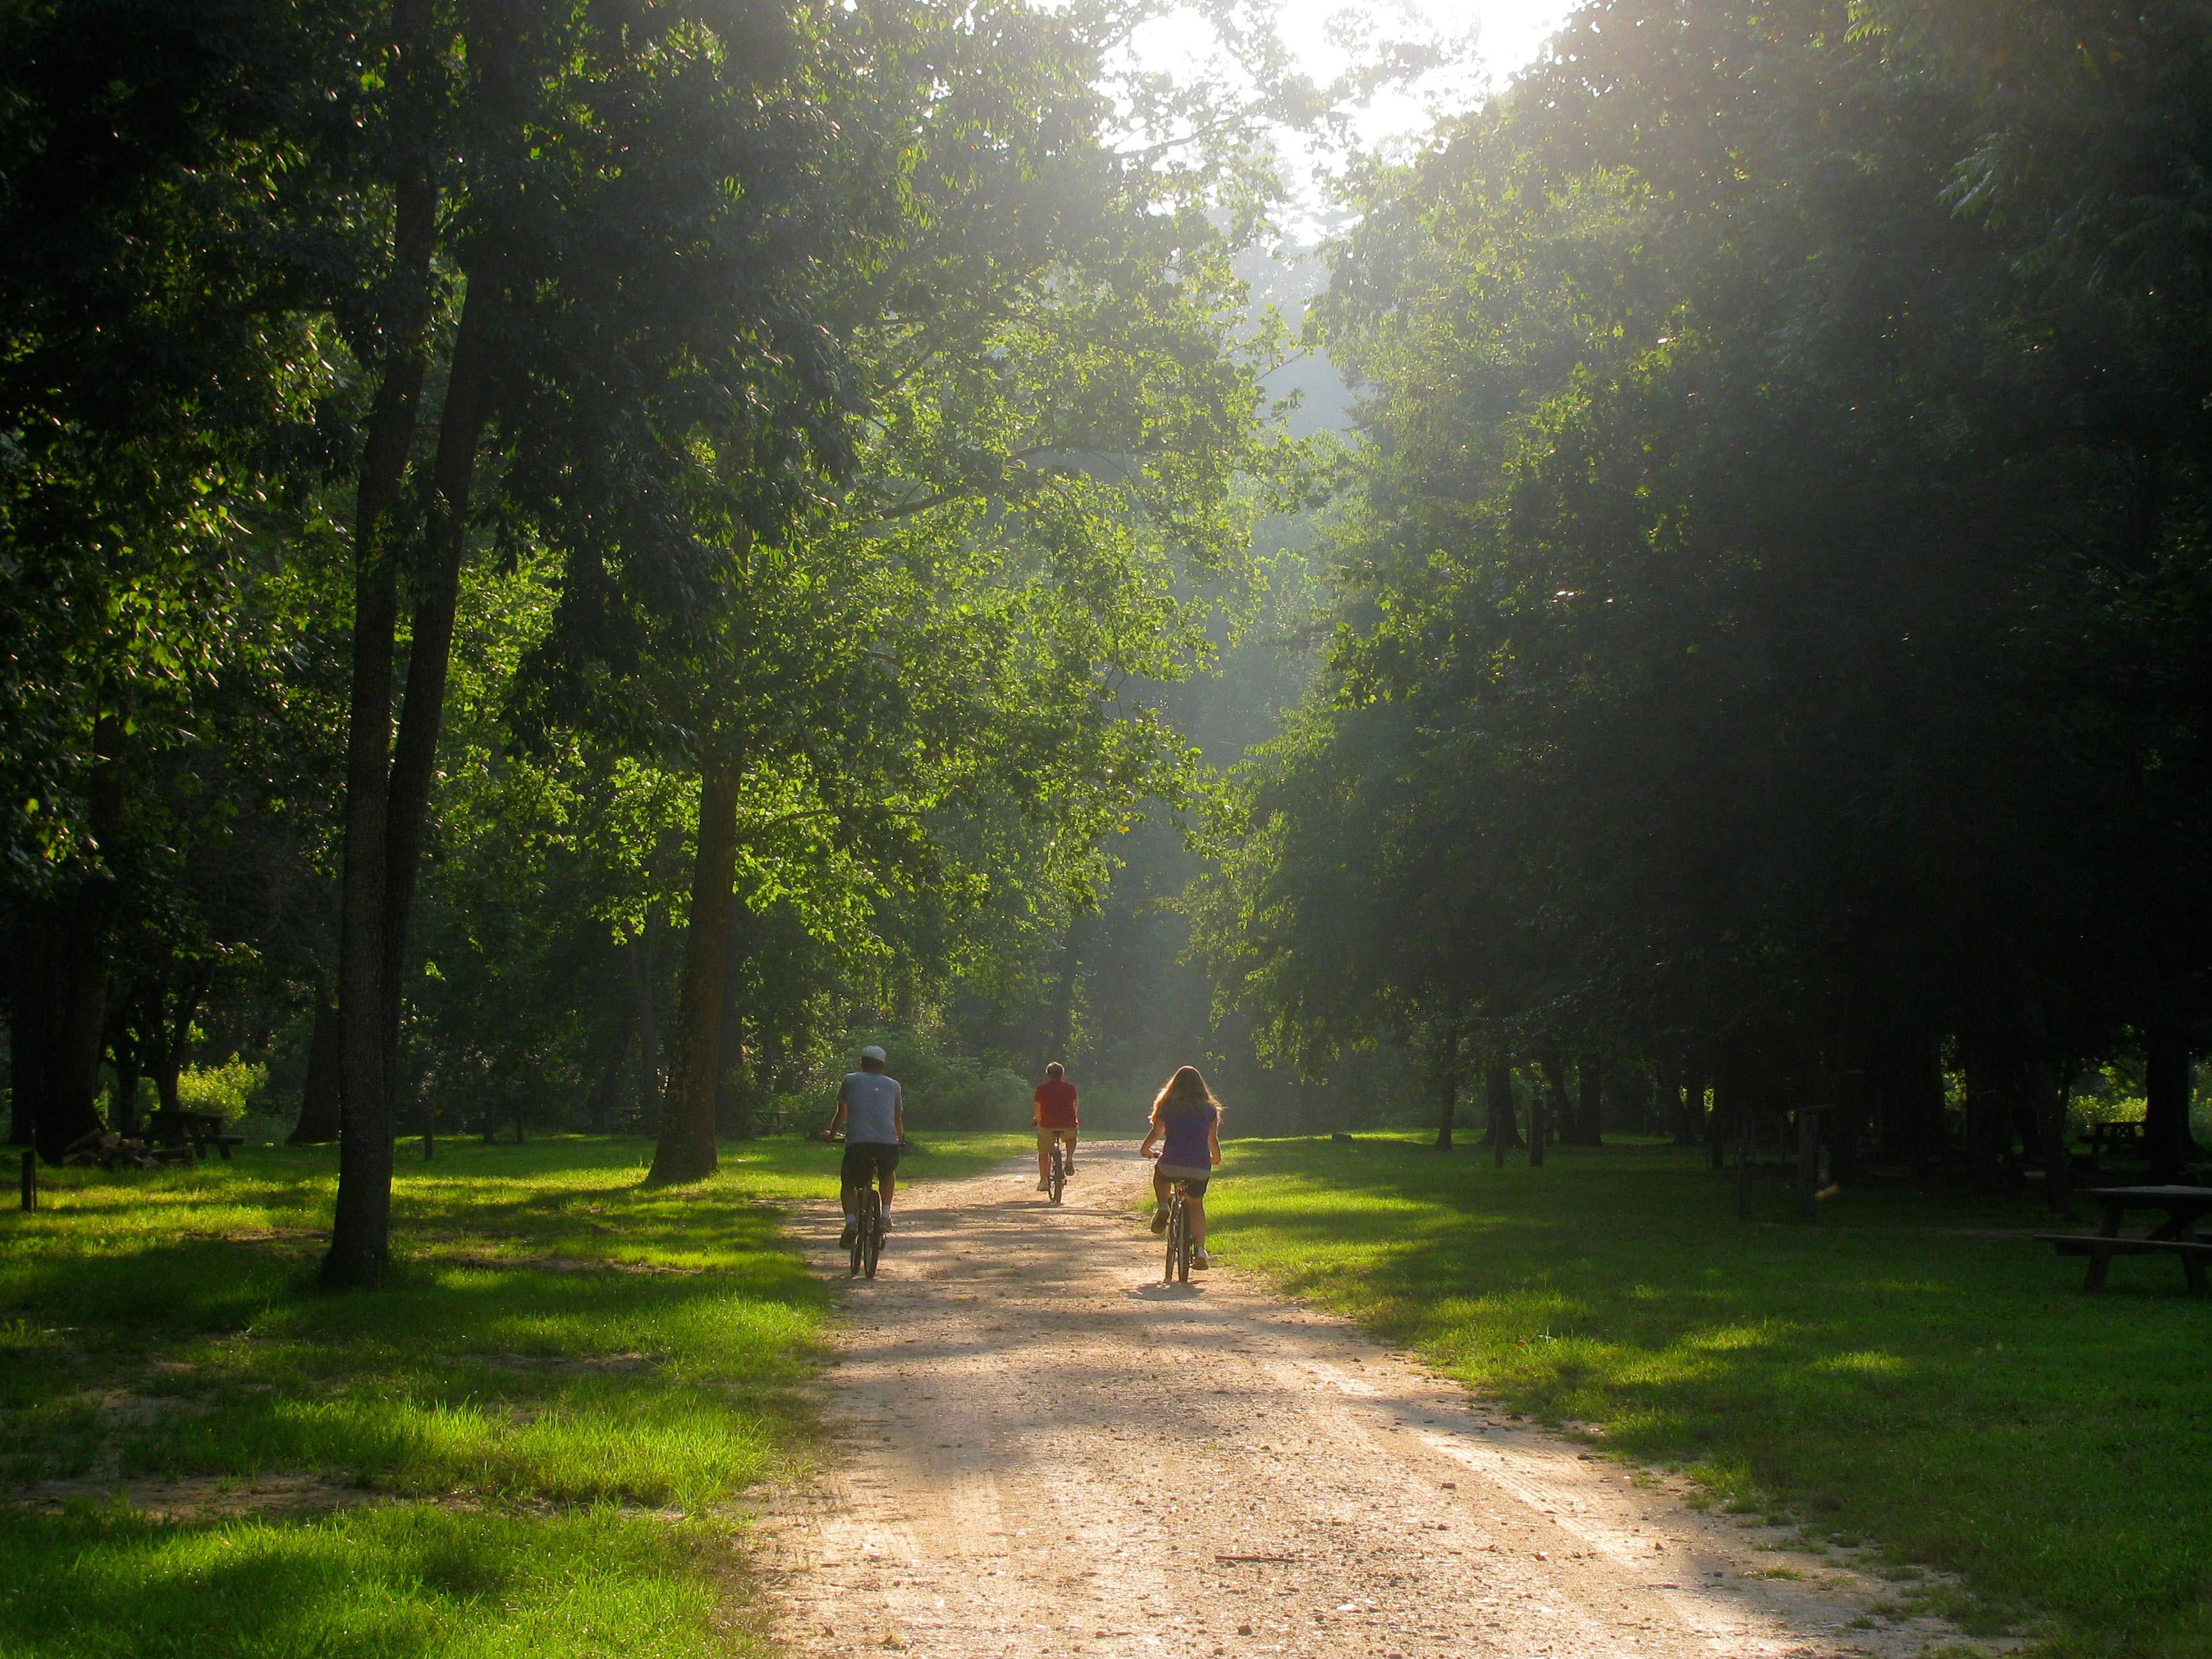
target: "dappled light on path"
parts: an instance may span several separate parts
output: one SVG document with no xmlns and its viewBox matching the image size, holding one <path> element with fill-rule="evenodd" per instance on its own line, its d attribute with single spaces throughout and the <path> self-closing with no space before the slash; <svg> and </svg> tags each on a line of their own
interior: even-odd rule
<svg viewBox="0 0 2212 1659">
<path fill-rule="evenodd" d="M 1800 1556 L 1779 1529 L 1741 1527 L 1689 1508 L 1686 1491 L 1532 1430 L 1324 1316 L 1265 1296 L 1223 1271 L 1162 1286 L 1159 1249 L 1133 1210 L 1145 1176 L 1128 1145 L 1090 1147 L 1065 1207 L 1049 1207 L 1018 1167 L 931 1189 L 901 1208 L 879 1279 L 852 1285 L 831 1419 L 842 1442 L 823 1479 L 781 1497 L 764 1526 L 781 1638 L 805 1656 L 898 1650 L 929 1658 L 1178 1653 L 1408 1659 L 1487 1655 L 1618 1659 L 1620 1656 L 1906 1656 L 1959 1637 L 1929 1620 L 1867 1617 L 1887 1588 L 1838 1555 Z M 828 1210 L 802 1219 L 803 1241 L 826 1276 L 843 1273 Z"/>
</svg>

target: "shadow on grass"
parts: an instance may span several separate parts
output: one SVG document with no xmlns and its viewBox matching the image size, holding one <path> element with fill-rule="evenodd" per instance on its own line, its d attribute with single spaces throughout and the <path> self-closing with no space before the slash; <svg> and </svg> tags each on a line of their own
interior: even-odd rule
<svg viewBox="0 0 2212 1659">
<path fill-rule="evenodd" d="M 1779 1507 L 1826 1532 L 1874 1537 L 1904 1556 L 1957 1571 L 1982 1597 L 1984 1617 L 2031 1609 L 2051 1619 L 2051 1653 L 2158 1656 L 2212 1652 L 2212 1525 L 2197 1475 L 2212 1455 L 2212 1310 L 2146 1271 L 2100 1298 L 2081 1294 L 2078 1269 L 2024 1237 L 2044 1218 L 2031 1200 L 1964 1200 L 1914 1193 L 1847 1194 L 1812 1228 L 1785 1224 L 1790 1196 L 1779 1179 L 1762 1182 L 1754 1224 L 1735 1223 L 1731 1179 L 1704 1170 L 1699 1153 L 1648 1146 L 1565 1152 L 1539 1171 L 1376 1138 L 1358 1142 L 1237 1142 L 1210 1210 L 1224 1256 L 1370 1324 L 1515 1407 L 1600 1429 L 1626 1455 L 1697 1468 L 1722 1498 Z"/>
<path fill-rule="evenodd" d="M 343 1512 L 292 1524 L 253 1521 L 180 1527 L 92 1509 L 47 1518 L 0 1515 L 0 1539 L 9 1560 L 9 1589 L 0 1595 L 0 1647 L 62 1659 L 103 1659 L 126 1652 L 141 1659 L 196 1659 L 217 1652 L 243 1659 L 399 1659 L 626 1652 L 659 1654 L 703 1650 L 714 1638 L 714 1595 L 700 1557 L 727 1546 L 720 1529 L 605 1511 L 549 1516 L 456 1511 L 408 1504 Z"/>
<path fill-rule="evenodd" d="M 182 1481 L 207 1499 L 205 1517 L 152 1521 L 116 1506 L 0 1510 L 12 1559 L 0 1630 L 46 1653 L 424 1654 L 694 1652 L 708 1642 L 715 1597 L 702 1563 L 729 1550 L 717 1525 L 614 1506 L 670 1506 L 695 1515 L 792 1463 L 806 1434 L 802 1382 L 813 1364 L 829 1296 L 780 1240 L 781 1204 L 836 1189 L 824 1149 L 753 1151 L 729 1173 L 690 1188 L 643 1191 L 636 1143 L 556 1141 L 525 1149 L 453 1148 L 398 1183 L 395 1282 L 375 1295 L 329 1295 L 313 1282 L 332 1184 L 327 1154 L 270 1154 L 169 1176 L 62 1183 L 52 1208 L 0 1221 L 0 1406 L 9 1415 L 5 1474 L 19 1489 L 96 1494 L 148 1478 Z M 225 1515 L 273 1476 L 375 1502 L 316 1516 Z"/>
</svg>

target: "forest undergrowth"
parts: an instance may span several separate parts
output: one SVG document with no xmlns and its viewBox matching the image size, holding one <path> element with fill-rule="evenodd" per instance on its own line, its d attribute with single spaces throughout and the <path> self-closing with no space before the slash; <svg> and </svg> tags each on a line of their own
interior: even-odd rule
<svg viewBox="0 0 2212 1659">
<path fill-rule="evenodd" d="M 1798 1524 L 1816 1541 L 1878 1546 L 1899 1581 L 1899 1610 L 1929 1604 L 1976 1632 L 2026 1631 L 2039 1659 L 2149 1659 L 2212 1651 L 2212 1518 L 2202 1506 L 2199 1474 L 2212 1454 L 2212 1305 L 2188 1297 L 2170 1261 L 2121 1261 L 2106 1294 L 2083 1294 L 2080 1267 L 2026 1237 L 2047 1223 L 2039 1198 L 1873 1190 L 1838 1195 L 1813 1226 L 1793 1223 L 1787 1177 L 1762 1184 L 1752 1223 L 1735 1221 L 1730 1175 L 1710 1172 L 1700 1152 L 1649 1145 L 1554 1149 L 1546 1168 L 1498 1168 L 1477 1148 L 1442 1156 L 1411 1137 L 1375 1135 L 1347 1146 L 1322 1139 L 1236 1140 L 1207 1207 L 1222 1260 L 1364 1324 L 1508 1407 L 1583 1431 L 1622 1459 L 1685 1469 L 1727 1510 Z"/>
<path fill-rule="evenodd" d="M 0 1217 L 0 1406 L 8 1419 L 0 1533 L 13 1567 L 0 1594 L 0 1653 L 65 1656 L 228 1654 L 252 1656 L 683 1656 L 744 1649 L 747 1613 L 735 1496 L 805 1467 L 811 1426 L 805 1383 L 817 1363 L 831 1304 L 784 1237 L 787 1206 L 835 1196 L 835 1151 L 792 1139 L 731 1145 L 715 1178 L 676 1189 L 643 1188 L 648 1141 L 561 1137 L 521 1148 L 445 1141 L 428 1164 L 402 1158 L 394 1203 L 405 1253 L 397 1284 L 373 1298 L 314 1290 L 335 1170 L 331 1151 L 247 1151 L 235 1162 L 138 1177 L 56 1171 L 36 1212 Z M 921 1180 L 966 1174 L 1005 1155 L 1009 1136 L 932 1137 L 908 1168 Z"/>
</svg>

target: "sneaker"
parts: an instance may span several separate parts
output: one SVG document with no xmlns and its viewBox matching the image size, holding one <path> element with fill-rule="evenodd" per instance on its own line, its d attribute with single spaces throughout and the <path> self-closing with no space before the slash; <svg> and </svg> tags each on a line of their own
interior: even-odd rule
<svg viewBox="0 0 2212 1659">
<path fill-rule="evenodd" d="M 1049 1190 L 1049 1183 L 1048 1178 L 1041 1176 L 1037 1182 L 1036 1190 L 1040 1192 L 1046 1192 Z"/>
<path fill-rule="evenodd" d="M 849 1249 L 855 1242 L 857 1236 L 857 1227 L 854 1222 L 848 1220 L 845 1223 L 839 1241 L 839 1248 Z"/>
<path fill-rule="evenodd" d="M 889 1215 L 886 1212 L 878 1217 L 876 1226 L 876 1236 L 879 1240 L 887 1236 L 891 1230 L 891 1222 Z"/>
<path fill-rule="evenodd" d="M 1202 1249 L 1194 1251 L 1192 1259 L 1192 1266 L 1194 1270 L 1209 1269 L 1212 1264 L 1207 1252 Z"/>
<path fill-rule="evenodd" d="M 1156 1208 L 1151 1224 L 1151 1231 L 1155 1234 L 1163 1234 L 1168 1226 L 1169 1212 L 1166 1207 L 1163 1206 Z"/>
</svg>

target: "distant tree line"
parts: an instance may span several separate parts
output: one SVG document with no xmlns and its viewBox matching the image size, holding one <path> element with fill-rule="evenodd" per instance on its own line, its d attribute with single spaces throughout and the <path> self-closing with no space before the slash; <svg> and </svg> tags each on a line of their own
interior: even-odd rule
<svg viewBox="0 0 2212 1659">
<path fill-rule="evenodd" d="M 1868 1155 L 1996 1180 L 2007 1159 L 2045 1166 L 2063 1194 L 2069 1080 L 2115 1054 L 2142 1060 L 2154 1176 L 2187 1165 L 2191 1057 L 2212 1030 L 2212 12 L 2167 0 L 2118 9 L 2075 0 L 1600 0 L 1574 11 L 1537 64 L 1407 161 L 1368 173 L 1319 318 L 1319 340 L 1361 385 L 1363 432 L 1330 534 L 1337 587 L 1325 673 L 1282 733 L 1241 775 L 1228 854 L 1200 902 L 1200 950 L 1276 1050 L 1318 1068 L 1364 1042 L 1407 1042 L 1431 1056 L 1446 1140 L 1459 1093 L 1510 1108 L 1515 1071 L 1540 1081 L 1567 1135 L 1592 1137 L 1609 1063 L 1650 1076 L 1686 1133 L 1710 1093 L 1723 1123 L 1820 1105 L 1839 1173 Z M 1963 1077 L 1963 1111 L 1948 1128 L 1946 1072 Z"/>
</svg>

